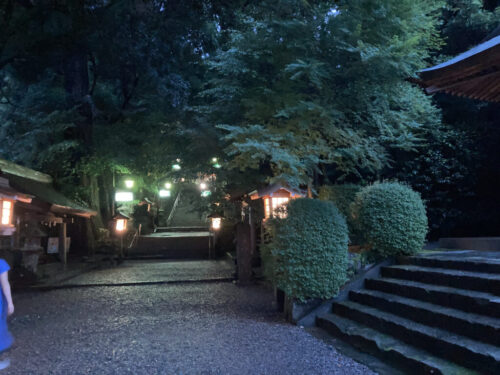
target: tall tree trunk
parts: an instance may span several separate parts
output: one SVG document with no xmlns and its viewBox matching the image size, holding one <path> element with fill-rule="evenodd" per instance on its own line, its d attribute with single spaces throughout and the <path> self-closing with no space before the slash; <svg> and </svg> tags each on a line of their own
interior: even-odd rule
<svg viewBox="0 0 500 375">
<path fill-rule="evenodd" d="M 88 52 L 80 45 L 76 45 L 66 51 L 64 62 L 65 89 L 67 94 L 68 103 L 71 108 L 77 107 L 80 118 L 76 120 L 77 130 L 76 138 L 82 144 L 84 151 L 84 156 L 92 156 L 92 130 L 95 111 L 92 99 L 89 93 Z M 89 206 L 96 211 L 98 214 L 86 223 L 86 236 L 88 249 L 92 253 L 95 247 L 98 228 L 103 227 L 101 214 L 99 194 L 98 177 L 92 174 L 82 176 L 82 184 L 89 189 Z"/>
<path fill-rule="evenodd" d="M 101 186 L 100 195 L 100 199 L 102 203 L 101 210 L 103 222 L 107 222 L 111 220 L 113 215 L 113 211 L 112 206 L 113 202 L 112 191 L 113 193 L 112 184 L 112 173 L 105 173 L 100 177 L 99 186 Z"/>
</svg>

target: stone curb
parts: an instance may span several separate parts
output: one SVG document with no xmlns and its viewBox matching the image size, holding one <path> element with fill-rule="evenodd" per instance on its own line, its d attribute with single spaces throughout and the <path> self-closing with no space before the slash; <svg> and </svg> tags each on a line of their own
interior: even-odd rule
<svg viewBox="0 0 500 375">
<path fill-rule="evenodd" d="M 48 291 L 62 289 L 88 288 L 97 287 L 118 287 L 131 286 L 154 285 L 172 285 L 185 284 L 208 283 L 227 282 L 231 282 L 235 280 L 234 276 L 229 278 L 201 279 L 173 280 L 153 281 L 138 282 L 112 283 L 101 283 L 79 284 L 65 284 L 53 285 L 31 286 L 18 291 L 24 292 L 39 291 Z"/>
<path fill-rule="evenodd" d="M 332 305 L 336 302 L 347 300 L 351 290 L 358 290 L 364 287 L 365 280 L 369 278 L 375 278 L 379 276 L 382 268 L 394 264 L 395 260 L 391 258 L 374 265 L 368 269 L 359 274 L 353 279 L 341 288 L 338 295 L 331 299 L 325 301 L 317 307 L 308 312 L 307 314 L 291 322 L 297 325 L 307 327 L 311 327 L 316 325 L 316 317 L 331 311 Z"/>
</svg>

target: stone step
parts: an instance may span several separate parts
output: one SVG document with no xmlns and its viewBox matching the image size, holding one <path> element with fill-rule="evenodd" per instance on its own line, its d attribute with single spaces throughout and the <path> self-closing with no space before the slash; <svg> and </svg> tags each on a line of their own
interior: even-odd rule
<svg viewBox="0 0 500 375">
<path fill-rule="evenodd" d="M 468 289 L 500 295 L 500 274 L 495 274 L 447 269 L 441 268 L 426 267 L 411 265 L 395 265 L 397 266 L 381 267 L 381 273 L 382 277 L 396 278 L 432 284 L 444 285 L 462 289 Z"/>
<path fill-rule="evenodd" d="M 493 295 L 493 294 L 467 290 L 438 285 L 432 285 L 408 280 L 385 278 L 378 279 L 367 279 L 364 286 L 368 289 L 375 290 L 420 300 L 473 313 L 485 315 L 493 317 L 500 318 L 500 297 Z"/>
<path fill-rule="evenodd" d="M 468 258 L 448 256 L 445 255 L 441 256 L 435 255 L 437 256 L 422 256 L 402 257 L 398 258 L 398 263 L 403 264 L 410 264 L 419 266 L 440 268 L 453 269 L 465 271 L 482 272 L 496 274 L 500 274 L 500 260 L 483 258 L 478 257 L 472 258 Z M 500 258 L 500 251 L 499 256 Z"/>
<path fill-rule="evenodd" d="M 374 327 L 379 331 L 390 335 L 409 344 L 466 367 L 481 371 L 487 374 L 500 374 L 500 347 L 481 342 L 434 327 L 430 327 L 399 316 L 351 301 L 345 301 L 333 304 L 333 313 L 353 320 L 367 326 Z"/>
<path fill-rule="evenodd" d="M 209 256 L 209 243 L 208 236 L 183 236 L 161 237 L 156 237 L 156 233 L 151 235 L 139 237 L 137 245 L 133 248 L 127 250 L 127 256 L 136 257 L 161 256 L 165 258 L 178 259 L 207 259 Z"/>
<path fill-rule="evenodd" d="M 169 226 L 171 227 L 156 227 L 154 232 L 157 233 L 181 232 L 198 232 L 209 231 L 209 230 L 208 226 L 191 226 L 175 227 Z"/>
<path fill-rule="evenodd" d="M 468 375 L 478 374 L 476 371 L 464 368 L 406 343 L 391 336 L 387 335 L 349 319 L 347 319 L 335 314 L 329 313 L 317 318 L 317 325 L 333 335 L 342 339 L 357 348 L 403 368 L 407 374 L 414 374 L 453 375 L 459 374 Z"/>
<path fill-rule="evenodd" d="M 383 292 L 370 290 L 363 290 L 359 291 L 351 291 L 349 296 L 350 300 L 401 316 L 423 324 L 440 328 L 481 341 L 500 346 L 500 319 L 466 312 L 421 301 Z"/>
</svg>

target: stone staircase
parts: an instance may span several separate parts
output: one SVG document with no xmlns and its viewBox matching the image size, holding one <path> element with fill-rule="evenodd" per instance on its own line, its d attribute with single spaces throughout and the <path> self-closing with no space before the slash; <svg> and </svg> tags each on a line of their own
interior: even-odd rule
<svg viewBox="0 0 500 375">
<path fill-rule="evenodd" d="M 405 370 L 405 373 L 426 374 L 500 374 L 500 253 L 463 251 L 402 258 L 393 266 L 382 267 L 380 277 L 366 280 L 364 289 L 350 292 L 347 300 L 334 303 L 331 312 L 317 317 L 317 325 L 361 350 L 377 356 Z"/>
</svg>

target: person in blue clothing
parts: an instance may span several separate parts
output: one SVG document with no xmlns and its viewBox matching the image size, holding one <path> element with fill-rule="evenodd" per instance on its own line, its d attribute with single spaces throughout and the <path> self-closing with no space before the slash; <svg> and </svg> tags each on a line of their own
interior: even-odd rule
<svg viewBox="0 0 500 375">
<path fill-rule="evenodd" d="M 10 267 L 6 261 L 0 258 L 0 283 L 2 295 L 0 301 L 1 301 L 0 312 L 0 353 L 2 353 L 11 347 L 14 339 L 8 330 L 7 323 L 7 317 L 14 313 L 14 306 L 12 300 L 10 284 L 8 278 L 8 272 Z M 0 370 L 7 368 L 10 364 L 10 359 L 5 359 L 0 362 Z"/>
</svg>

